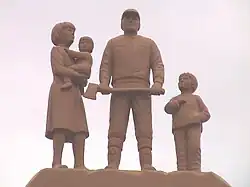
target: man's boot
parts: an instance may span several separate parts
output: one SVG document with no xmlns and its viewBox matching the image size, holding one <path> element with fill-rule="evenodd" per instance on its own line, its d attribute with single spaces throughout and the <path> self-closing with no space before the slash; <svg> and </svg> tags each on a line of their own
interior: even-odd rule
<svg viewBox="0 0 250 187">
<path fill-rule="evenodd" d="M 84 134 L 76 134 L 74 138 L 74 143 L 73 141 L 72 145 L 74 156 L 74 168 L 79 169 L 88 169 L 85 167 L 84 160 L 85 138 Z"/>
<path fill-rule="evenodd" d="M 152 138 L 141 138 L 137 137 L 137 143 L 139 154 L 140 164 L 141 166 L 141 170 L 156 170 L 152 165 Z"/>
<path fill-rule="evenodd" d="M 152 152 L 150 148 L 141 148 L 139 151 L 139 156 L 140 160 L 141 170 L 147 170 L 156 171 L 156 170 L 152 165 Z"/>
<path fill-rule="evenodd" d="M 117 147 L 109 147 L 108 152 L 108 166 L 105 167 L 105 169 L 118 169 L 120 164 L 121 156 L 121 148 Z"/>
<path fill-rule="evenodd" d="M 120 138 L 110 138 L 108 144 L 108 166 L 105 167 L 105 169 L 118 169 L 119 167 L 121 158 L 121 154 L 123 142 Z"/>
</svg>

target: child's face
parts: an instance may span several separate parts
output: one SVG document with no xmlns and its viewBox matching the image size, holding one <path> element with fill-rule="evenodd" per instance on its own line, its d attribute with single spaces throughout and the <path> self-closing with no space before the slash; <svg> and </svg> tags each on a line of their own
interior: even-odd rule
<svg viewBox="0 0 250 187">
<path fill-rule="evenodd" d="M 79 51 L 82 52 L 87 52 L 91 53 L 93 49 L 93 44 L 91 40 L 87 39 L 84 39 L 80 41 L 79 46 Z"/>
<path fill-rule="evenodd" d="M 180 77 L 179 80 L 179 88 L 183 90 L 191 90 L 192 88 L 192 82 L 191 78 L 187 75 L 184 75 Z"/>
</svg>

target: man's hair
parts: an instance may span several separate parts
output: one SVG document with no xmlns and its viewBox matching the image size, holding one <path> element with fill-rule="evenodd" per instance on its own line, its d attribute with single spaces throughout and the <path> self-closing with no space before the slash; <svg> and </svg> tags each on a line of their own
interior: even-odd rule
<svg viewBox="0 0 250 187">
<path fill-rule="evenodd" d="M 128 9 L 124 11 L 121 18 L 122 20 L 127 14 L 131 13 L 135 13 L 139 19 L 140 21 L 140 16 L 138 11 L 134 9 Z"/>
<path fill-rule="evenodd" d="M 59 43 L 60 45 L 61 39 L 61 35 L 60 35 L 62 30 L 66 28 L 72 28 L 74 30 L 76 29 L 74 25 L 72 23 L 68 22 L 60 22 L 62 23 L 57 23 L 53 28 L 51 34 L 51 38 L 52 42 L 56 47 Z"/>
<path fill-rule="evenodd" d="M 192 73 L 186 72 L 187 73 L 182 73 L 179 77 L 179 81 L 184 75 L 185 77 L 188 76 L 190 78 L 191 82 L 192 93 L 195 92 L 198 86 L 198 82 L 197 79 Z M 178 85 L 180 90 L 181 90 L 180 86 Z"/>
</svg>

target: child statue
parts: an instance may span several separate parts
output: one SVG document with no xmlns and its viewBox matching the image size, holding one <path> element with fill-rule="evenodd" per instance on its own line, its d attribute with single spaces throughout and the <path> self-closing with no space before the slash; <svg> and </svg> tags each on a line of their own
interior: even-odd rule
<svg viewBox="0 0 250 187">
<path fill-rule="evenodd" d="M 201 154 L 200 141 L 202 130 L 202 123 L 207 122 L 210 118 L 210 114 L 207 107 L 202 100 L 200 96 L 193 94 L 198 87 L 198 83 L 196 78 L 193 74 L 189 73 L 184 73 L 179 76 L 179 81 L 178 86 L 181 94 L 173 98 L 166 104 L 165 108 L 165 112 L 172 115 L 172 131 L 174 136 L 176 152 L 177 160 L 177 170 L 180 171 L 184 170 L 201 171 Z"/>
</svg>

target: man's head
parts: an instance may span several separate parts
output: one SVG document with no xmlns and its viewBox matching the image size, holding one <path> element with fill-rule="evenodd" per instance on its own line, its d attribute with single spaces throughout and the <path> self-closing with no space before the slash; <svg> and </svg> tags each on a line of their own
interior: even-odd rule
<svg viewBox="0 0 250 187">
<path fill-rule="evenodd" d="M 84 36 L 80 38 L 78 48 L 79 46 L 79 51 L 82 52 L 87 52 L 92 53 L 94 47 L 94 43 L 91 37 L 85 36 Z"/>
<path fill-rule="evenodd" d="M 137 10 L 133 9 L 128 9 L 124 11 L 122 15 L 121 22 L 121 27 L 125 34 L 128 33 L 128 34 L 131 33 L 133 34 L 134 32 L 135 34 L 139 31 L 140 27 L 140 16 Z"/>
<path fill-rule="evenodd" d="M 56 24 L 53 28 L 51 33 L 51 37 L 52 43 L 56 46 L 57 46 L 61 45 L 66 47 L 70 47 L 74 41 L 75 26 L 72 23 L 68 22 L 63 22 Z"/>
<path fill-rule="evenodd" d="M 198 86 L 198 82 L 196 78 L 193 74 L 189 73 L 182 73 L 179 77 L 179 81 L 178 86 L 181 92 L 187 92 L 191 93 L 195 92 Z"/>
</svg>

